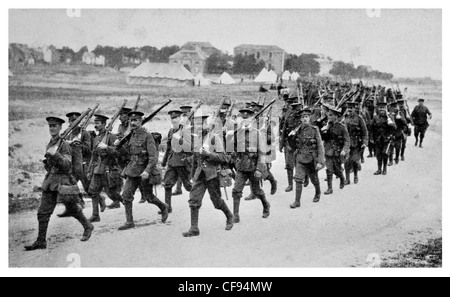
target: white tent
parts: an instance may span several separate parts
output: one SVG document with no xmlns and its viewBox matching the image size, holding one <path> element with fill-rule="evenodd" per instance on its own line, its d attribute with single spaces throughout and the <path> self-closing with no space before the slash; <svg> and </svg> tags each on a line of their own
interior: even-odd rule
<svg viewBox="0 0 450 297">
<path fill-rule="evenodd" d="M 204 86 L 211 85 L 211 80 L 209 79 L 205 79 L 203 75 L 200 72 L 195 78 L 195 85 L 198 86 Z"/>
<path fill-rule="evenodd" d="M 276 83 L 278 76 L 272 69 L 269 73 L 269 74 L 272 78 L 272 81 L 273 79 Z"/>
<path fill-rule="evenodd" d="M 151 85 L 174 86 L 193 86 L 194 82 L 194 77 L 186 68 L 181 65 L 177 64 L 153 63 L 148 63 L 144 62 L 136 68 L 130 73 L 128 75 L 126 80 L 128 84 L 139 85 Z"/>
<path fill-rule="evenodd" d="M 283 81 L 289 81 L 291 77 L 291 73 L 287 70 L 283 72 L 282 77 Z"/>
<path fill-rule="evenodd" d="M 220 77 L 217 82 L 219 84 L 234 84 L 236 83 L 232 77 L 226 72 L 224 72 Z"/>
<path fill-rule="evenodd" d="M 299 72 L 293 72 L 291 75 L 291 80 L 293 81 L 295 81 L 301 76 L 297 73 Z"/>
<path fill-rule="evenodd" d="M 264 69 L 262 69 L 258 76 L 255 78 L 254 82 L 259 83 L 276 83 L 276 73 L 275 75 L 275 79 L 273 76 L 265 67 Z"/>
</svg>

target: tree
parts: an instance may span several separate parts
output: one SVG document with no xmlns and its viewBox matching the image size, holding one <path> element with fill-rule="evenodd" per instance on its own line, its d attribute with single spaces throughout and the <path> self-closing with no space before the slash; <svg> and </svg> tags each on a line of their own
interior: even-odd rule
<svg viewBox="0 0 450 297">
<path fill-rule="evenodd" d="M 295 55 L 289 55 L 285 62 L 285 68 L 292 72 L 296 71 L 302 76 L 317 75 L 320 71 L 320 64 L 316 60 L 318 56 L 314 54 L 302 54 L 299 56 Z"/>
<path fill-rule="evenodd" d="M 229 71 L 230 69 L 229 61 L 231 61 L 232 60 L 230 56 L 222 54 L 223 53 L 215 53 L 213 54 L 207 58 L 206 63 L 206 72 L 209 73 L 216 74 L 220 74 L 224 72 L 225 71 Z"/>
<path fill-rule="evenodd" d="M 344 77 L 349 78 L 353 77 L 356 71 L 353 65 L 353 64 L 340 61 L 337 61 L 333 63 L 333 66 L 331 70 L 330 69 L 330 74 L 337 76 L 341 76 Z"/>
<path fill-rule="evenodd" d="M 234 73 L 245 74 L 256 74 L 260 72 L 265 66 L 265 62 L 262 60 L 257 61 L 254 55 L 243 56 L 242 54 L 241 54 L 234 56 L 233 63 L 233 71 Z"/>
<path fill-rule="evenodd" d="M 78 62 L 82 62 L 82 58 L 84 53 L 89 51 L 87 46 L 83 46 L 79 51 L 75 53 L 74 57 L 74 61 Z"/>
</svg>

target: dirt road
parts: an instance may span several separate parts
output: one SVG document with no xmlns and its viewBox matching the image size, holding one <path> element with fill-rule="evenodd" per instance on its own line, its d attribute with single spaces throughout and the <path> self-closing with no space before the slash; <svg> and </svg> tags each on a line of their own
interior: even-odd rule
<svg viewBox="0 0 450 297">
<path fill-rule="evenodd" d="M 52 217 L 48 235 L 48 249 L 44 251 L 24 252 L 23 245 L 33 242 L 37 234 L 36 211 L 10 215 L 9 254 L 10 267 L 67 267 L 74 264 L 83 267 L 351 267 L 367 267 L 366 260 L 369 254 L 375 253 L 383 255 L 395 250 L 404 248 L 413 242 L 440 234 L 442 226 L 442 179 L 442 137 L 431 131 L 426 135 L 425 148 L 414 147 L 413 138 L 409 138 L 405 162 L 389 167 L 387 176 L 373 176 L 376 166 L 376 159 L 366 159 L 358 186 L 352 184 L 342 190 L 338 190 L 338 181 L 335 181 L 335 193 L 330 196 L 323 196 L 320 203 L 312 204 L 314 190 L 311 185 L 304 191 L 301 209 L 291 210 L 288 205 L 294 200 L 294 193 L 285 194 L 286 181 L 283 157 L 279 158 L 274 164 L 273 172 L 279 181 L 279 192 L 268 198 L 272 206 L 269 219 L 261 219 L 262 207 L 259 201 L 241 201 L 241 222 L 228 232 L 224 230 L 225 218 L 221 212 L 214 209 L 207 194 L 200 212 L 200 225 L 201 236 L 194 238 L 182 238 L 181 233 L 189 228 L 188 194 L 172 198 L 174 211 L 166 224 L 162 223 L 154 205 L 137 203 L 140 197 L 136 195 L 134 210 L 138 228 L 120 233 L 117 229 L 125 220 L 124 209 L 106 211 L 102 216 L 102 221 L 98 224 L 90 241 L 85 243 L 79 241 L 83 230 L 75 220 Z M 323 180 L 325 173 L 320 171 L 322 193 L 327 188 Z M 84 213 L 91 215 L 91 207 L 89 203 Z M 159 197 L 163 199 L 163 189 L 158 187 Z M 232 208 L 231 191 L 229 189 L 230 200 L 226 202 Z M 265 182 L 265 191 L 269 192 L 269 184 Z M 56 213 L 62 212 L 62 207 L 58 206 Z"/>
</svg>

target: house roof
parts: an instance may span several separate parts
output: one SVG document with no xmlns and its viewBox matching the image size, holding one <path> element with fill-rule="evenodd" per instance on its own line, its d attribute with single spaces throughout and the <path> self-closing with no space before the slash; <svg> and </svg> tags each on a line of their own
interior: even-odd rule
<svg viewBox="0 0 450 297">
<path fill-rule="evenodd" d="M 208 57 L 208 55 L 201 50 L 197 48 L 198 49 L 192 50 L 186 49 L 182 49 L 169 57 L 169 59 L 179 59 L 186 55 L 188 55 L 192 58 L 198 60 L 206 60 Z"/>
<path fill-rule="evenodd" d="M 254 50 L 261 50 L 278 51 L 283 51 L 284 53 L 284 50 L 277 46 L 273 45 L 262 45 L 246 44 L 242 44 L 237 46 L 236 45 L 235 49 L 241 48 L 245 49 Z"/>
<path fill-rule="evenodd" d="M 208 42 L 186 42 L 182 47 L 182 48 L 187 47 L 194 46 L 196 45 L 200 47 L 201 48 L 215 48 Z"/>
</svg>

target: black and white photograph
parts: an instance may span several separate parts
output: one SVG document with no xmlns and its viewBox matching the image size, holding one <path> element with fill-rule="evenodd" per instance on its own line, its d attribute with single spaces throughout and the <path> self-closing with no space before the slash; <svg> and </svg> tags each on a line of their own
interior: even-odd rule
<svg viewBox="0 0 450 297">
<path fill-rule="evenodd" d="M 8 235 L 8 268 L 357 268 L 442 268 L 443 193 L 442 64 L 443 10 L 439 8 L 237 8 L 118 9 L 106 8 L 8 8 Z"/>
</svg>

